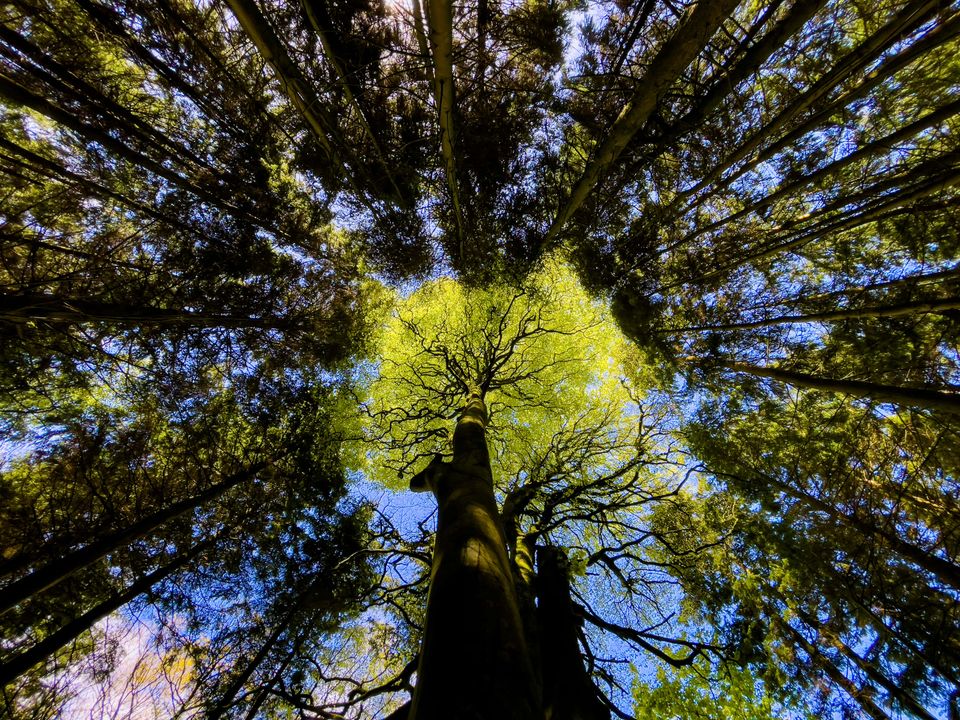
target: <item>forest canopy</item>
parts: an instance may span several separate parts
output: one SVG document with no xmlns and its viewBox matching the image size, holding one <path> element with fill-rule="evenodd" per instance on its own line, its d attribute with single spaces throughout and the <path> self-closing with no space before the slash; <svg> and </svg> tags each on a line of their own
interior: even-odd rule
<svg viewBox="0 0 960 720">
<path fill-rule="evenodd" d="M 10 0 L 0 12 L 0 717 L 22 720 L 74 717 L 489 719 L 730 718 L 960 718 L 960 143 L 960 5 L 942 0 L 680 0 L 293 0 Z"/>
</svg>

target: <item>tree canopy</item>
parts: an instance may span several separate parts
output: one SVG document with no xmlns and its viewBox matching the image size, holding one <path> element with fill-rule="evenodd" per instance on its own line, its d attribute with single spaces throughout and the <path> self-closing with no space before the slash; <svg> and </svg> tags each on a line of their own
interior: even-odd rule
<svg viewBox="0 0 960 720">
<path fill-rule="evenodd" d="M 0 715 L 41 720 L 65 715 L 433 719 L 455 668 L 437 628 L 451 628 L 511 672 L 476 671 L 518 718 L 960 717 L 960 269 L 960 5 L 942 0 L 714 0 L 476 0 L 299 0 L 11 0 L 0 14 Z M 462 605 L 470 556 L 475 558 L 478 605 Z"/>
</svg>

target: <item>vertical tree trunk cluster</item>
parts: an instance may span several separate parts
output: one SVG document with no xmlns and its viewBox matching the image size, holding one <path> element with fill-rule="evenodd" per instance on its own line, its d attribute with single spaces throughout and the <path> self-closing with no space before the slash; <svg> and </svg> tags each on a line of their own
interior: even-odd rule
<svg viewBox="0 0 960 720">
<path fill-rule="evenodd" d="M 571 598 L 567 560 L 560 549 L 538 546 L 535 584 L 538 603 L 535 614 L 522 613 L 506 538 L 495 498 L 490 460 L 485 438 L 486 411 L 481 392 L 473 392 L 458 421 L 453 440 L 453 460 L 445 462 L 438 456 L 410 481 L 412 491 L 433 491 L 438 503 L 438 520 L 425 628 L 415 693 L 409 712 L 410 720 L 468 719 L 563 720 L 607 720 L 610 716 L 585 668 L 579 646 L 580 623 Z M 537 628 L 525 627 L 532 617 Z"/>
</svg>

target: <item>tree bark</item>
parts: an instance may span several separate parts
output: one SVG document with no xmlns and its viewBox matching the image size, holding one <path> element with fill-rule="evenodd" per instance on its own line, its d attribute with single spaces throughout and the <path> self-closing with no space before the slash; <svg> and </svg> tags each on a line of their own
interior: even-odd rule
<svg viewBox="0 0 960 720">
<path fill-rule="evenodd" d="M 437 458 L 413 478 L 410 488 L 416 491 L 432 490 L 438 502 L 438 522 L 424 636 L 416 686 L 410 714 L 411 720 L 529 720 L 542 717 L 533 668 L 523 629 L 515 586 L 493 489 L 492 472 L 485 437 L 486 409 L 479 392 L 473 393 L 456 426 L 452 462 L 446 463 Z"/>
<path fill-rule="evenodd" d="M 922 388 L 915 388 L 887 385 L 864 381 L 824 378 L 800 372 L 775 368 L 762 367 L 736 361 L 718 360 L 716 364 L 734 371 L 773 379 L 795 386 L 845 394 L 900 405 L 948 411 L 954 413 L 960 413 L 960 393 Z"/>
<path fill-rule="evenodd" d="M 114 551 L 146 535 L 167 522 L 221 496 L 231 488 L 250 478 L 263 467 L 262 462 L 233 474 L 223 481 L 192 497 L 185 499 L 144 518 L 124 529 L 101 538 L 77 550 L 65 554 L 58 559 L 7 586 L 0 594 L 0 615 L 33 596 L 56 585 L 80 570 L 87 567 Z"/>
<path fill-rule="evenodd" d="M 549 720 L 609 720 L 610 712 L 600 699 L 598 692 L 584 666 L 579 640 L 582 617 L 578 617 L 571 597 L 567 559 L 559 549 L 548 546 L 537 547 L 537 580 L 538 610 L 543 676 L 544 710 Z"/>
<path fill-rule="evenodd" d="M 954 310 L 960 309 L 960 297 L 931 300 L 922 300 L 890 305 L 854 308 L 801 315 L 789 315 L 749 322 L 669 328 L 658 332 L 665 335 L 685 333 L 756 329 L 766 327 L 794 323 L 805 323 L 867 318 L 907 316 L 928 313 L 941 314 Z"/>
<path fill-rule="evenodd" d="M 212 539 L 200 543 L 170 562 L 136 581 L 122 592 L 100 603 L 46 637 L 28 649 L 14 656 L 0 664 L 0 687 L 4 686 L 19 676 L 92 628 L 95 623 L 147 591 L 186 565 L 213 543 Z"/>
<path fill-rule="evenodd" d="M 24 322 L 38 320 L 68 323 L 98 323 L 139 327 L 164 325 L 194 327 L 247 328 L 295 330 L 295 324 L 282 318 L 266 317 L 252 317 L 241 315 L 221 315 L 177 309 L 170 309 L 76 298 L 62 298 L 55 295 L 41 294 L 0 294 L 0 320 L 11 322 Z"/>
</svg>

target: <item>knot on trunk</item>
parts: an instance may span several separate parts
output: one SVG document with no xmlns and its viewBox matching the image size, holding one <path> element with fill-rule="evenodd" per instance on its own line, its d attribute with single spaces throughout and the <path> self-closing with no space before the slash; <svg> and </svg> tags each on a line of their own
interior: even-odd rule
<svg viewBox="0 0 960 720">
<path fill-rule="evenodd" d="M 438 453 L 434 457 L 426 467 L 411 478 L 409 487 L 411 491 L 418 492 L 424 492 L 429 491 L 436 492 L 440 476 L 446 464 L 443 461 L 443 455 Z"/>
</svg>

